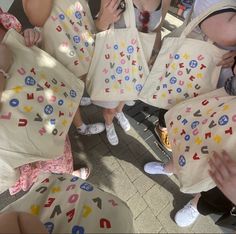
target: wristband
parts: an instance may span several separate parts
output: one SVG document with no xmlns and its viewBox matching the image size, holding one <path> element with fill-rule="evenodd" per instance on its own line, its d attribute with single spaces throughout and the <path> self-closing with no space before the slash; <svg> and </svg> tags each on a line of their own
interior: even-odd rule
<svg viewBox="0 0 236 234">
<path fill-rule="evenodd" d="M 234 64 L 232 66 L 232 71 L 235 76 L 236 74 L 234 72 L 234 71 L 236 64 L 236 55 L 234 58 Z"/>
<path fill-rule="evenodd" d="M 2 69 L 0 69 L 0 73 L 2 73 L 6 80 L 7 79 L 10 77 L 8 73 L 7 73 Z"/>
</svg>

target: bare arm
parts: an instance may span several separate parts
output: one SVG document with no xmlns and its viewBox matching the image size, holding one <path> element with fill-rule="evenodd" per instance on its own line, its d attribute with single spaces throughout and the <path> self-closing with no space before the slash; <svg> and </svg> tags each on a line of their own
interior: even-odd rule
<svg viewBox="0 0 236 234">
<path fill-rule="evenodd" d="M 213 156 L 209 161 L 210 168 L 209 173 L 212 178 L 218 187 L 231 202 L 235 205 L 236 205 L 236 161 L 232 160 L 230 156 L 224 151 L 220 154 L 216 153 L 215 152 Z"/>
<path fill-rule="evenodd" d="M 219 14 L 210 17 L 201 23 L 201 28 L 204 34 L 212 41 L 216 43 L 221 46 L 235 46 L 236 44 L 236 13 L 232 12 L 227 12 Z"/>
<path fill-rule="evenodd" d="M 52 5 L 53 4 L 52 0 L 22 0 L 24 11 L 29 20 L 31 24 L 38 27 L 42 27 L 51 13 Z"/>
<path fill-rule="evenodd" d="M 171 0 L 163 0 L 162 13 L 162 19 L 161 23 L 155 31 L 156 33 L 156 37 L 153 49 L 153 52 L 150 60 L 149 63 L 151 65 L 153 64 L 159 51 L 161 47 L 161 29 L 163 25 L 164 20 L 170 6 L 170 4 Z"/>
<path fill-rule="evenodd" d="M 121 14 L 121 10 L 119 9 L 118 11 L 118 5 L 119 7 L 120 0 L 101 0 L 101 5 L 98 17 L 95 21 L 96 29 L 97 27 L 98 31 L 103 31 L 108 29 L 110 25 L 111 24 L 117 22 L 120 18 Z"/>
</svg>

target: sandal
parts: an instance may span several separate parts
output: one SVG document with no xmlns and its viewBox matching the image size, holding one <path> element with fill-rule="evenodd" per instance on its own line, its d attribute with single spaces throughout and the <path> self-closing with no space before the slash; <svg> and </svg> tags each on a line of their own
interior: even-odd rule
<svg viewBox="0 0 236 234">
<path fill-rule="evenodd" d="M 87 167 L 83 167 L 77 170 L 73 171 L 72 175 L 80 178 L 84 180 L 85 180 L 89 177 L 90 173 L 90 169 Z"/>
</svg>

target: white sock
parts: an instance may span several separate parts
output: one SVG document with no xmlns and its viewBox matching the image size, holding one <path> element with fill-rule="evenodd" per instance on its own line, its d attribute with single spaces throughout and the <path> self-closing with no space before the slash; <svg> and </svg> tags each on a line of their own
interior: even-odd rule
<svg viewBox="0 0 236 234">
<path fill-rule="evenodd" d="M 85 131 L 87 127 L 87 125 L 83 123 L 81 126 L 77 127 L 77 130 L 80 132 L 85 132 Z"/>
<path fill-rule="evenodd" d="M 113 123 L 109 125 L 105 123 L 105 128 L 108 129 L 112 128 L 113 127 Z"/>
</svg>

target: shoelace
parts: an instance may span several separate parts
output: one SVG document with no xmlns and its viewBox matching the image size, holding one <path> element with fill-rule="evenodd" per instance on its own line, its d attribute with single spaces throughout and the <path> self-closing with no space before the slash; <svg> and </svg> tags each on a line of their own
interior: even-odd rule
<svg viewBox="0 0 236 234">
<path fill-rule="evenodd" d="M 198 214 L 198 211 L 195 209 L 194 208 L 191 203 L 188 204 L 184 207 L 189 210 L 190 210 L 190 213 L 193 219 L 194 218 L 196 217 L 196 214 Z"/>
</svg>

